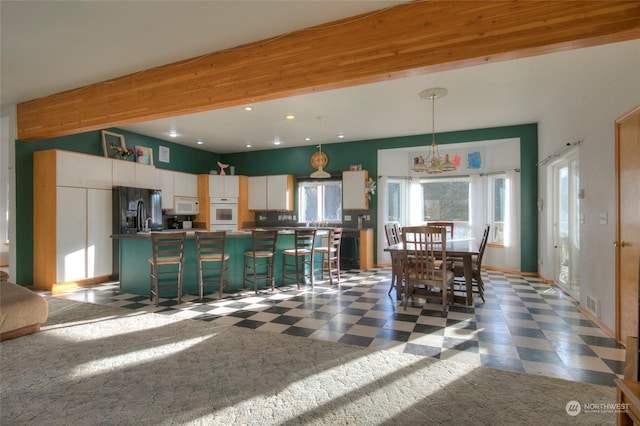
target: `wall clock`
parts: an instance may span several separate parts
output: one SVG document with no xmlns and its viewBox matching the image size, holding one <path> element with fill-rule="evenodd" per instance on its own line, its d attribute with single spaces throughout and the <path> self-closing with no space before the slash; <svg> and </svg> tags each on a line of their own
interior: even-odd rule
<svg viewBox="0 0 640 426">
<path fill-rule="evenodd" d="M 319 167 L 325 168 L 328 163 L 328 159 L 327 155 L 323 152 L 319 151 L 312 154 L 311 159 L 310 161 L 312 166 L 316 169 L 321 168 Z"/>
</svg>

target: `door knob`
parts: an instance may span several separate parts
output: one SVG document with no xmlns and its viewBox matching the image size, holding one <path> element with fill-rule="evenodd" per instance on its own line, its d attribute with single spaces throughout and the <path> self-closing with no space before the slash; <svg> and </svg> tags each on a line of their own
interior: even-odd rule
<svg viewBox="0 0 640 426">
<path fill-rule="evenodd" d="M 615 247 L 623 247 L 627 246 L 627 243 L 624 241 L 619 241 L 621 242 L 615 241 L 614 244 Z"/>
</svg>

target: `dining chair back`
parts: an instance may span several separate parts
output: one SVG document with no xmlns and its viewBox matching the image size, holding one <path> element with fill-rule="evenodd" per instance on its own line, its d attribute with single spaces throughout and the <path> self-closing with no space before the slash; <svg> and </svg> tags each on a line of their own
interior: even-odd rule
<svg viewBox="0 0 640 426">
<path fill-rule="evenodd" d="M 432 222 L 427 222 L 427 226 L 430 226 L 441 227 L 445 228 L 449 238 L 454 238 L 454 222 L 450 221 L 430 221 Z"/>
<path fill-rule="evenodd" d="M 475 290 L 480 296 L 483 301 L 485 301 L 484 294 L 484 285 L 481 274 L 482 259 L 487 245 L 490 231 L 490 225 L 486 223 L 480 243 L 479 245 L 478 254 L 472 261 L 472 276 L 471 274 L 472 284 L 475 284 Z M 463 261 L 455 261 L 453 270 L 455 277 L 465 278 Z"/>
<path fill-rule="evenodd" d="M 286 284 L 288 280 L 294 280 L 299 290 L 301 284 L 306 280 L 307 276 L 312 288 L 314 284 L 314 266 L 315 246 L 317 231 L 315 228 L 296 228 L 294 236 L 294 248 L 283 250 L 282 279 L 282 283 Z"/>
<path fill-rule="evenodd" d="M 453 300 L 454 286 L 453 288 L 454 276 L 452 271 L 443 267 L 443 262 L 439 259 L 446 259 L 446 229 L 442 227 L 417 226 L 403 228 L 404 248 L 404 263 L 405 295 L 404 306 L 406 310 L 409 298 L 416 294 L 424 294 L 425 300 L 436 299 L 442 303 L 442 316 L 446 315 L 449 303 Z M 434 292 L 437 288 L 440 292 Z"/>
<path fill-rule="evenodd" d="M 389 296 L 395 287 L 398 291 L 398 296 L 400 293 L 400 287 L 397 286 L 402 283 L 399 280 L 401 276 L 399 271 L 401 263 L 399 257 L 396 252 L 391 252 L 390 255 L 392 264 L 391 267 L 391 279 L 388 294 Z M 387 243 L 388 246 L 394 245 L 402 242 L 402 237 L 400 233 L 400 226 L 398 222 L 387 222 L 384 226 Z"/>
<path fill-rule="evenodd" d="M 389 222 L 385 223 L 384 227 L 387 245 L 390 246 L 398 243 L 402 241 L 398 232 L 399 230 L 399 224 L 396 222 Z"/>
<path fill-rule="evenodd" d="M 253 230 L 251 241 L 252 246 L 251 250 L 244 253 L 244 288 L 247 288 L 247 282 L 252 282 L 256 295 L 258 292 L 258 286 L 259 282 L 264 280 L 267 285 L 273 290 L 275 285 L 274 270 L 276 245 L 278 236 L 278 230 Z"/>
<path fill-rule="evenodd" d="M 205 286 L 218 286 L 219 298 L 222 299 L 223 293 L 223 288 L 228 285 L 229 277 L 229 263 L 230 255 L 225 253 L 226 237 L 226 231 L 207 232 L 197 231 L 195 234 L 196 250 L 198 265 L 199 291 L 199 300 L 202 302 Z"/>
<path fill-rule="evenodd" d="M 164 288 L 173 288 L 177 289 L 178 304 L 181 304 L 182 300 L 184 263 L 184 253 L 186 238 L 186 232 L 175 232 L 168 233 L 164 232 L 152 232 L 150 236 L 152 248 L 152 257 L 148 260 L 150 268 L 150 300 L 155 300 L 155 306 L 159 306 L 160 290 Z M 175 281 L 170 278 L 175 274 Z"/>
<path fill-rule="evenodd" d="M 339 227 L 330 229 L 327 241 L 327 246 L 318 247 L 314 250 L 321 255 L 321 276 L 324 280 L 324 271 L 327 270 L 329 277 L 330 285 L 333 285 L 334 274 L 336 277 L 336 282 L 340 283 L 340 251 L 343 229 L 344 228 Z"/>
</svg>

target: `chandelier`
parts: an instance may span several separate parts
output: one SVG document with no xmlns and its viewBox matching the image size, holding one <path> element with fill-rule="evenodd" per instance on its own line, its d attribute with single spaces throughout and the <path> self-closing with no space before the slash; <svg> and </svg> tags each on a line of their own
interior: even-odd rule
<svg viewBox="0 0 640 426">
<path fill-rule="evenodd" d="M 430 88 L 419 93 L 419 96 L 424 99 L 430 99 L 432 102 L 432 142 L 426 158 L 419 156 L 414 162 L 412 170 L 416 172 L 420 172 L 430 174 L 434 174 L 456 170 L 456 166 L 450 161 L 448 153 L 443 158 L 440 156 L 438 148 L 435 141 L 435 100 L 444 97 L 449 91 L 445 88 Z"/>
</svg>

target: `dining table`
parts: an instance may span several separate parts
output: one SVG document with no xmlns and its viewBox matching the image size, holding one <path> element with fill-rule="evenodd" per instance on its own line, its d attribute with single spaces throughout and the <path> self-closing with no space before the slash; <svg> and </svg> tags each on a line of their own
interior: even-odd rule
<svg viewBox="0 0 640 426">
<path fill-rule="evenodd" d="M 472 268 L 473 256 L 477 256 L 479 252 L 478 244 L 474 238 L 455 239 L 446 240 L 446 255 L 448 259 L 456 258 L 457 259 L 462 259 L 464 272 L 466 295 L 461 301 L 459 298 L 454 297 L 454 302 L 460 302 L 469 306 L 473 306 L 473 284 L 472 280 L 473 270 Z M 402 280 L 400 272 L 404 266 L 403 264 L 405 245 L 404 241 L 387 247 L 383 251 L 390 252 L 392 259 L 392 268 L 398 268 L 393 272 L 397 274 L 398 278 L 396 280 L 396 296 L 399 301 L 402 297 Z"/>
</svg>

